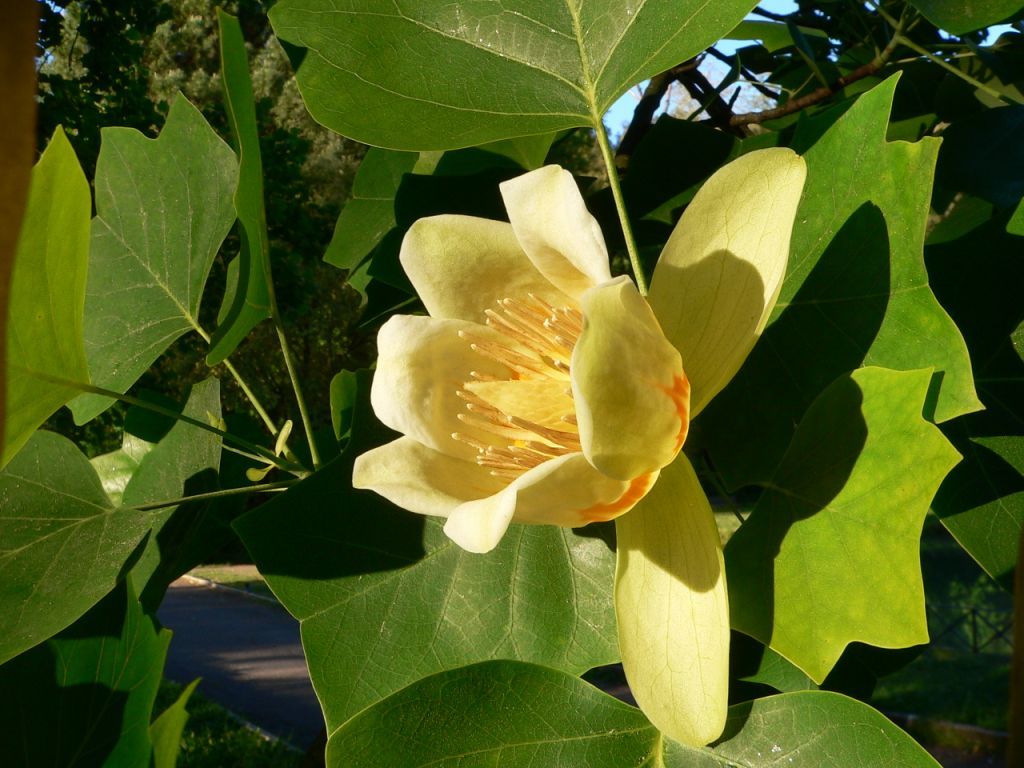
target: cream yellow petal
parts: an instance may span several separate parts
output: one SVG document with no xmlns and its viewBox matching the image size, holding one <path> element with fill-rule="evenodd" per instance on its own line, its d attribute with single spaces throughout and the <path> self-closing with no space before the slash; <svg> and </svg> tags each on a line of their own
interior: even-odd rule
<svg viewBox="0 0 1024 768">
<path fill-rule="evenodd" d="M 584 329 L 573 351 L 571 373 L 581 446 L 588 460 L 603 473 L 622 481 L 660 469 L 674 459 L 684 441 L 689 421 L 689 388 L 678 353 L 664 336 L 652 311 L 630 279 L 621 277 L 585 292 L 580 301 L 585 318 Z"/>
<path fill-rule="evenodd" d="M 736 374 L 762 331 L 775 304 L 786 270 L 792 228 L 806 173 L 804 160 L 789 149 L 775 148 L 751 152 L 724 166 L 707 181 L 683 214 L 664 249 L 654 273 L 648 299 L 669 340 L 678 348 L 692 388 L 691 411 L 694 417 Z"/>
<path fill-rule="evenodd" d="M 480 218 L 457 215 L 441 215 L 418 220 L 408 231 L 403 241 L 399 260 L 431 316 L 482 322 L 485 309 L 493 309 L 496 301 L 507 297 L 533 294 L 556 306 L 572 304 L 568 297 L 552 285 L 533 265 L 524 252 L 509 224 Z"/>
<path fill-rule="evenodd" d="M 657 472 L 626 482 L 606 477 L 593 468 L 582 455 L 577 453 L 552 459 L 514 479 L 505 489 L 491 497 L 463 504 L 452 511 L 445 525 L 445 532 L 459 545 L 472 552 L 488 552 L 496 546 L 510 522 L 578 527 L 594 522 L 610 520 L 630 510 L 647 492 L 657 479 Z"/>
<path fill-rule="evenodd" d="M 588 212 L 571 173 L 552 164 L 502 183 L 500 187 L 512 227 L 519 242 L 534 265 L 549 281 L 571 297 L 576 298 L 589 288 L 610 279 L 608 254 L 600 227 Z"/>
<path fill-rule="evenodd" d="M 691 746 L 704 746 L 719 737 L 726 721 L 729 648 L 729 620 L 723 555 L 713 514 L 688 459 L 682 454 L 663 471 L 655 487 L 630 513 L 616 520 L 617 550 L 615 597 L 619 645 L 627 680 L 640 708 L 657 728 L 672 739 Z"/>
<path fill-rule="evenodd" d="M 379 356 L 371 390 L 371 403 L 375 413 L 383 424 L 414 439 L 428 447 L 457 458 L 473 460 L 477 450 L 451 436 L 457 431 L 481 442 L 490 443 L 494 435 L 469 426 L 458 419 L 458 413 L 465 413 L 465 402 L 457 395 L 473 372 L 505 378 L 510 374 L 506 367 L 473 350 L 471 340 L 487 340 L 497 336 L 489 328 L 460 320 L 444 320 L 421 316 L 398 315 L 391 318 L 381 328 L 378 335 Z"/>
<path fill-rule="evenodd" d="M 356 458 L 353 471 L 353 484 L 355 488 L 373 490 L 396 505 L 415 513 L 446 517 L 457 507 L 465 502 L 494 495 L 505 486 L 505 482 L 493 476 L 475 463 L 454 458 L 431 449 L 408 437 L 403 437 L 364 453 Z"/>
</svg>

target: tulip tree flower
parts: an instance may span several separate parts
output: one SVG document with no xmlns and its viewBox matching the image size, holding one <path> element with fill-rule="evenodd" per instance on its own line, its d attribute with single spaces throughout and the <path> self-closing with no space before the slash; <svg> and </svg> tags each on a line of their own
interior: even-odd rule
<svg viewBox="0 0 1024 768">
<path fill-rule="evenodd" d="M 628 277 L 612 278 L 604 239 L 568 171 L 549 165 L 500 185 L 510 223 L 449 214 L 417 221 L 405 237 L 399 258 L 430 316 L 394 316 L 380 329 L 371 403 L 380 421 L 404 436 L 357 457 L 352 481 L 415 513 L 445 517 L 444 532 L 466 551 L 484 553 L 495 547 L 511 522 L 575 527 L 616 518 L 617 550 L 615 597 L 619 644 L 625 672 L 636 700 L 653 724 L 670 738 L 698 747 L 719 737 L 726 718 L 729 624 L 722 548 L 711 508 L 682 447 L 690 422 L 739 369 L 767 322 L 785 275 L 792 224 L 805 177 L 804 160 L 786 148 L 752 151 L 717 171 L 691 202 L 664 248 L 645 298 Z"/>
</svg>

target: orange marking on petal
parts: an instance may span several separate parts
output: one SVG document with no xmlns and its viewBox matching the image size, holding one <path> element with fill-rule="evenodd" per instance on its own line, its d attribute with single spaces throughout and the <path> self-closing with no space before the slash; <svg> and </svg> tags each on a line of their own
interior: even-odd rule
<svg viewBox="0 0 1024 768">
<path fill-rule="evenodd" d="M 684 372 L 674 377 L 672 388 L 664 387 L 660 389 L 674 401 L 681 424 L 676 440 L 675 451 L 677 452 L 682 448 L 688 432 L 690 405 L 690 384 Z"/>
<path fill-rule="evenodd" d="M 584 523 L 601 522 L 609 521 L 628 511 L 646 495 L 652 486 L 656 473 L 650 473 L 634 478 L 621 496 L 613 502 L 596 505 L 580 512 L 581 517 Z"/>
</svg>

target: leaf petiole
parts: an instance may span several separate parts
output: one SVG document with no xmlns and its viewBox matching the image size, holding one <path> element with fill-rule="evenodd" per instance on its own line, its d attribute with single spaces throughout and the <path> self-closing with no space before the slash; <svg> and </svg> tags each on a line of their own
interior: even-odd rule
<svg viewBox="0 0 1024 768">
<path fill-rule="evenodd" d="M 599 115 L 594 115 L 594 123 L 597 137 L 607 171 L 610 185 L 623 232 L 624 239 L 638 289 L 642 295 L 646 296 L 648 292 L 648 284 L 639 257 L 621 188 L 614 157 L 602 119 Z"/>
</svg>

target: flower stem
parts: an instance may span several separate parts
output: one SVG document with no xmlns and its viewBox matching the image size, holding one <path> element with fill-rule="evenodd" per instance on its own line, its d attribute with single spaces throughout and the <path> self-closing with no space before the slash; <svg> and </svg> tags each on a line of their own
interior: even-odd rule
<svg viewBox="0 0 1024 768">
<path fill-rule="evenodd" d="M 647 295 L 648 291 L 647 281 L 643 271 L 626 209 L 616 165 L 614 161 L 614 157 L 603 121 L 599 115 L 595 115 L 594 120 L 597 137 L 607 171 L 610 185 L 623 232 L 623 235 L 638 289 L 642 295 Z"/>
<path fill-rule="evenodd" d="M 299 381 L 298 374 L 277 305 L 272 286 L 269 291 L 271 299 L 272 322 L 275 326 L 284 361 L 291 383 L 303 425 L 314 469 L 318 469 L 321 465 L 321 460 L 317 448 L 312 428 L 312 424 Z M 268 284 L 272 282 L 268 278 Z"/>
<path fill-rule="evenodd" d="M 274 422 L 253 391 L 242 377 L 239 371 L 229 360 L 225 359 L 221 362 L 231 374 L 240 388 L 264 423 L 272 436 L 276 436 L 279 430 Z M 209 346 L 211 340 L 211 335 L 195 322 L 193 327 Z"/>
<path fill-rule="evenodd" d="M 199 501 L 246 494 L 272 492 L 283 490 L 299 482 L 299 479 L 288 480 L 261 484 L 237 488 L 231 488 L 161 501 L 127 507 L 137 511 L 147 511 L 174 506 L 190 502 Z"/>
</svg>

